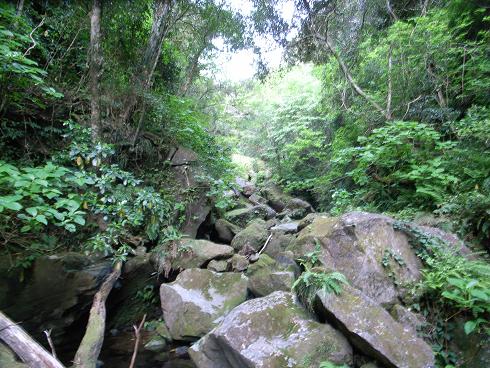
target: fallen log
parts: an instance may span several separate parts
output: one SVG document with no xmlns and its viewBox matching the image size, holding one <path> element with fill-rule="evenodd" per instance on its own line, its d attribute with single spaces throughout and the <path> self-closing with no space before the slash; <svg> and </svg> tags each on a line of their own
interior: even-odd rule
<svg viewBox="0 0 490 368">
<path fill-rule="evenodd" d="M 16 353 L 19 358 L 31 368 L 65 368 L 62 364 L 45 349 L 31 337 L 17 324 L 11 320 L 4 314 L 0 311 L 0 339 Z"/>
</svg>

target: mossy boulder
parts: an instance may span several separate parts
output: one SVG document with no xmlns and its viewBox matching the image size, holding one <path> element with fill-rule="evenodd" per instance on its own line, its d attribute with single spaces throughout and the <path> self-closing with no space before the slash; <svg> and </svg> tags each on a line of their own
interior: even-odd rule
<svg viewBox="0 0 490 368">
<path fill-rule="evenodd" d="M 280 264 L 266 254 L 262 254 L 257 262 L 250 265 L 246 273 L 249 279 L 248 289 L 257 297 L 265 296 L 275 291 L 290 291 L 295 280 L 294 269 Z"/>
<path fill-rule="evenodd" d="M 315 212 L 311 204 L 306 201 L 299 198 L 291 198 L 287 203 L 281 215 L 281 216 L 285 217 L 289 217 L 290 219 L 299 220 L 303 218 L 307 215 L 311 213 Z"/>
<path fill-rule="evenodd" d="M 316 294 L 317 298 L 315 305 L 318 313 L 333 325 L 338 327 L 357 349 L 364 354 L 377 360 L 387 367 L 394 368 L 435 368 L 434 354 L 430 346 L 416 335 L 412 329 L 406 328 L 395 320 L 384 308 L 358 290 L 348 285 L 344 285 L 342 291 L 339 295 L 321 290 Z"/>
<path fill-rule="evenodd" d="M 251 249 L 255 251 L 259 251 L 261 247 L 265 244 L 269 234 L 266 223 L 265 221 L 259 219 L 253 221 L 244 229 L 237 234 L 233 239 L 231 245 L 235 251 L 239 252 L 244 249 Z"/>
<path fill-rule="evenodd" d="M 165 322 L 173 339 L 192 341 L 204 335 L 217 325 L 229 311 L 246 300 L 247 294 L 247 279 L 242 273 L 217 273 L 202 269 L 188 269 L 179 274 L 174 282 L 167 284 L 162 284 L 160 290 L 160 298 Z"/>
<path fill-rule="evenodd" d="M 216 328 L 192 346 L 189 351 L 190 356 L 198 368 L 212 368 L 293 367 L 318 367 L 320 362 L 328 360 L 337 364 L 352 364 L 352 348 L 342 334 L 327 324 L 322 324 L 314 320 L 296 303 L 293 295 L 287 292 L 277 291 L 265 297 L 250 300 L 233 309 Z"/>
<path fill-rule="evenodd" d="M 464 325 L 466 321 L 464 318 L 457 318 L 455 322 L 455 328 L 453 332 L 453 338 L 451 342 L 451 349 L 459 353 L 459 360 L 460 366 L 467 368 L 486 368 L 490 367 L 490 335 L 483 333 L 474 333 L 467 335 L 464 331 Z"/>
<path fill-rule="evenodd" d="M 182 239 L 179 246 L 181 250 L 175 259 L 171 261 L 172 267 L 174 269 L 180 269 L 197 268 L 201 267 L 213 259 L 225 259 L 231 257 L 234 253 L 233 248 L 227 245 L 219 244 L 209 241 L 201 239 Z"/>
<path fill-rule="evenodd" d="M 236 234 L 238 234 L 242 229 L 242 228 L 224 219 L 218 219 L 215 224 L 215 229 L 219 239 L 220 240 L 224 242 L 229 243 L 232 241 Z"/>
<path fill-rule="evenodd" d="M 260 219 L 267 220 L 275 216 L 276 212 L 271 208 L 266 205 L 255 205 L 257 206 L 236 209 L 225 213 L 224 218 L 233 224 L 240 227 L 245 228 L 249 222 L 255 219 Z"/>
<path fill-rule="evenodd" d="M 394 229 L 393 224 L 394 220 L 386 216 L 361 212 L 352 212 L 339 217 L 317 216 L 313 218 L 310 224 L 303 228 L 288 248 L 298 257 L 313 251 L 319 243 L 320 249 L 319 261 L 328 269 L 334 269 L 344 274 L 351 284 L 379 303 L 389 307 L 395 304 L 409 292 L 403 285 L 419 281 L 421 276 L 422 263 L 416 255 L 405 234 Z"/>
<path fill-rule="evenodd" d="M 267 200 L 269 206 L 271 206 L 274 210 L 278 212 L 282 212 L 286 206 L 286 205 L 292 198 L 291 196 L 283 192 L 281 188 L 275 184 L 268 182 L 261 190 L 262 193 Z"/>
</svg>

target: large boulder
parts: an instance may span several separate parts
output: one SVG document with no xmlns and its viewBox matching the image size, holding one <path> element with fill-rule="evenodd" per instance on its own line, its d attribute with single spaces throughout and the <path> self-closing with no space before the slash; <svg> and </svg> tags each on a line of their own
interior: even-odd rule
<svg viewBox="0 0 490 368">
<path fill-rule="evenodd" d="M 292 234 L 288 234 L 281 232 L 274 231 L 266 247 L 263 252 L 264 253 L 272 257 L 272 258 L 276 258 L 285 251 L 287 250 L 291 243 L 295 241 L 295 236 Z M 293 256 L 294 258 L 294 253 Z"/>
<path fill-rule="evenodd" d="M 313 251 L 319 243 L 320 247 L 319 261 L 328 269 L 334 269 L 344 274 L 351 284 L 379 303 L 388 306 L 396 304 L 399 298 L 407 294 L 407 290 L 402 286 L 421 279 L 420 269 L 422 265 L 411 246 L 407 237 L 404 233 L 394 230 L 392 219 L 386 216 L 360 212 L 352 212 L 339 217 L 318 216 L 298 234 L 297 239 L 288 247 L 298 257 Z"/>
<path fill-rule="evenodd" d="M 459 366 L 467 368 L 486 368 L 490 367 L 490 336 L 483 331 L 480 333 L 474 332 L 469 335 L 466 334 L 464 330 L 464 325 L 466 321 L 464 318 L 457 318 L 454 322 L 455 327 L 452 333 L 453 338 L 450 343 L 450 347 L 452 351 L 458 352 L 459 358 L 458 360 Z"/>
<path fill-rule="evenodd" d="M 390 314 L 381 306 L 358 290 L 345 284 L 342 291 L 339 295 L 332 293 L 328 293 L 322 290 L 317 293 L 317 303 L 315 304 L 319 314 L 323 316 L 333 325 L 338 327 L 351 342 L 355 346 L 363 353 L 374 358 L 383 363 L 386 367 L 395 368 L 435 368 L 434 354 L 430 346 L 417 336 L 411 328 L 406 328 L 394 320 Z"/>
<path fill-rule="evenodd" d="M 286 204 L 293 198 L 285 193 L 276 185 L 270 182 L 263 187 L 261 191 L 268 202 L 268 205 L 272 207 L 276 212 L 282 212 L 286 206 Z"/>
<path fill-rule="evenodd" d="M 256 190 L 255 185 L 250 182 L 242 178 L 238 177 L 236 177 L 235 182 L 239 189 L 242 194 L 247 197 L 250 197 Z"/>
<path fill-rule="evenodd" d="M 233 368 L 302 367 L 318 367 L 321 361 L 329 361 L 336 364 L 352 364 L 352 349 L 346 339 L 337 331 L 327 324 L 322 324 L 314 320 L 296 303 L 293 294 L 286 292 L 278 291 L 265 297 L 247 301 L 231 311 L 217 327 L 191 347 L 189 351 L 191 357 L 198 368 Z"/>
<path fill-rule="evenodd" d="M 243 229 L 239 227 L 224 219 L 218 219 L 215 224 L 215 229 L 218 235 L 219 240 L 223 241 L 224 242 L 229 243 L 232 241 L 236 234 L 237 234 Z"/>
<path fill-rule="evenodd" d="M 244 249 L 251 249 L 255 251 L 259 251 L 262 246 L 264 245 L 267 240 L 269 233 L 267 229 L 267 226 L 265 221 L 259 219 L 251 222 L 248 226 L 237 234 L 232 240 L 231 245 L 236 251 L 240 251 Z"/>
<path fill-rule="evenodd" d="M 170 260 L 171 266 L 172 268 L 177 270 L 181 269 L 198 268 L 203 266 L 210 261 L 214 259 L 221 259 L 230 258 L 234 253 L 233 248 L 227 245 L 214 243 L 203 239 L 190 239 L 186 238 L 180 241 L 179 248 L 180 250 L 174 258 Z"/>
<path fill-rule="evenodd" d="M 77 323 L 81 323 L 89 310 L 94 296 L 103 280 L 112 271 L 112 261 L 88 256 L 77 253 L 64 253 L 55 255 L 41 257 L 34 261 L 30 269 L 22 271 L 18 268 L 12 268 L 7 256 L 0 259 L 0 309 L 14 321 L 22 321 L 22 327 L 38 341 L 47 341 L 43 331 L 52 329 L 51 337 L 60 355 L 79 343 L 78 337 L 70 331 Z"/>
<path fill-rule="evenodd" d="M 248 287 L 252 294 L 258 297 L 265 296 L 274 292 L 275 291 L 290 291 L 295 279 L 295 270 L 293 266 L 286 266 L 279 263 L 267 255 L 263 253 L 257 261 L 249 266 L 246 273 L 249 279 Z"/>
<path fill-rule="evenodd" d="M 257 206 L 236 209 L 225 213 L 225 219 L 234 224 L 240 227 L 244 228 L 251 221 L 255 219 L 260 219 L 267 220 L 272 218 L 277 214 L 273 209 L 266 205 L 255 205 Z"/>
<path fill-rule="evenodd" d="M 199 269 L 188 269 L 179 274 L 174 282 L 167 284 L 162 284 L 160 290 L 160 298 L 165 322 L 174 340 L 185 340 L 192 341 L 204 335 L 216 326 L 231 309 L 245 301 L 247 296 L 247 278 L 241 273 L 216 273 L 209 270 Z"/>
<path fill-rule="evenodd" d="M 303 219 L 307 215 L 315 212 L 311 204 L 299 198 L 291 198 L 287 203 L 280 217 L 287 217 L 291 219 L 298 220 Z"/>
</svg>

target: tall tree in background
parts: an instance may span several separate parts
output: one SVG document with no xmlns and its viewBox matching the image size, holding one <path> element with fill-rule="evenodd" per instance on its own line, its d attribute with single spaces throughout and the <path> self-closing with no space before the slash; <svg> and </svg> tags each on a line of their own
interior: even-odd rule
<svg viewBox="0 0 490 368">
<path fill-rule="evenodd" d="M 100 81 L 102 69 L 102 62 L 103 62 L 101 46 L 101 22 L 102 0 L 94 0 L 91 13 L 90 47 L 89 48 L 89 70 L 91 101 L 91 118 L 92 138 L 95 143 L 99 139 L 101 131 L 101 107 L 100 102 L 101 98 L 100 85 Z"/>
<path fill-rule="evenodd" d="M 124 104 L 124 108 L 120 117 L 120 125 L 128 124 L 142 95 L 151 87 L 153 79 L 153 75 L 161 53 L 162 45 L 165 35 L 168 29 L 168 16 L 173 0 L 155 0 L 152 27 L 149 39 L 144 53 L 141 62 L 132 78 L 132 86 Z"/>
</svg>

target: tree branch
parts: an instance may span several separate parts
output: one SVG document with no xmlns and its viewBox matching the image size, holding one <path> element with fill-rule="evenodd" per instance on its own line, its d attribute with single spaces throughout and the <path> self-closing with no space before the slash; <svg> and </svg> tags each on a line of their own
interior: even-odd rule
<svg viewBox="0 0 490 368">
<path fill-rule="evenodd" d="M 34 340 L 17 324 L 10 320 L 7 316 L 0 312 L 0 340 L 4 341 L 19 357 L 20 359 L 30 367 L 55 368 L 65 368 L 61 363 L 39 344 Z"/>
<path fill-rule="evenodd" d="M 92 306 L 90 312 L 85 334 L 75 356 L 74 363 L 74 367 L 81 368 L 95 368 L 98 357 L 103 343 L 104 337 L 106 317 L 106 301 L 109 294 L 120 275 L 122 264 L 121 262 L 117 262 L 114 266 L 113 270 L 100 287 L 99 291 L 95 294 Z"/>
</svg>

